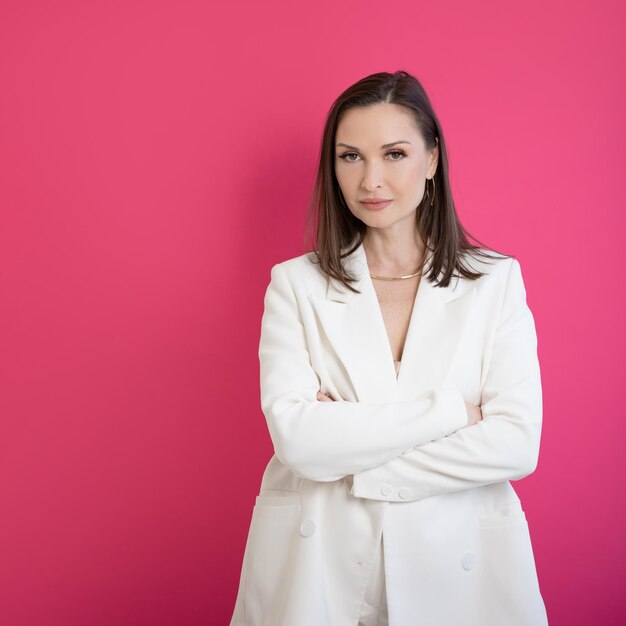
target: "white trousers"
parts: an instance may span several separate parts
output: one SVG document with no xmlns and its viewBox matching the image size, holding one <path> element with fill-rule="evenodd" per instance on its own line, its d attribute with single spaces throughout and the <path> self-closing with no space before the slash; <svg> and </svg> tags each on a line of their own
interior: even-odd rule
<svg viewBox="0 0 626 626">
<path fill-rule="evenodd" d="M 381 535 L 381 540 L 379 548 L 365 594 L 364 601 L 359 619 L 358 626 L 388 626 L 387 600 L 386 595 L 384 569 L 384 560 L 383 541 Z"/>
</svg>

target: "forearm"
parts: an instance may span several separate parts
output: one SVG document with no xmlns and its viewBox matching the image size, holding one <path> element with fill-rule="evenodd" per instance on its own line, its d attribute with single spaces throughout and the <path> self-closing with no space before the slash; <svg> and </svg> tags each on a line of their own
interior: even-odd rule
<svg viewBox="0 0 626 626">
<path fill-rule="evenodd" d="M 341 401 L 331 402 L 320 402 L 314 399 L 318 388 L 312 387 L 298 394 L 293 393 L 270 404 L 265 412 L 270 432 L 278 458 L 292 469 L 295 474 L 308 479 L 324 481 L 335 480 L 390 461 L 408 449 L 443 437 L 467 425 L 467 412 L 463 398 L 458 390 L 443 386 L 426 393 L 411 401 L 379 404 Z"/>
<path fill-rule="evenodd" d="M 507 480 L 518 480 L 533 472 L 537 465 L 541 428 L 541 415 L 535 413 L 533 418 L 516 415 L 503 415 L 487 417 L 477 424 L 463 429 L 437 440 L 410 450 L 382 465 L 355 474 L 349 485 L 351 494 L 357 497 L 379 500 L 396 501 L 413 501 L 436 495 L 477 487 Z"/>
</svg>

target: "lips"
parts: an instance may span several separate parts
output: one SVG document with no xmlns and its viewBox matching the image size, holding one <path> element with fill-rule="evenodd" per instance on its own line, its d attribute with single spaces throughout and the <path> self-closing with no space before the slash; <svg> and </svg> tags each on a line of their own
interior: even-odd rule
<svg viewBox="0 0 626 626">
<path fill-rule="evenodd" d="M 391 200 L 369 201 L 364 201 L 359 202 L 366 207 L 373 210 L 377 209 L 381 209 L 389 205 L 393 201 Z"/>
</svg>

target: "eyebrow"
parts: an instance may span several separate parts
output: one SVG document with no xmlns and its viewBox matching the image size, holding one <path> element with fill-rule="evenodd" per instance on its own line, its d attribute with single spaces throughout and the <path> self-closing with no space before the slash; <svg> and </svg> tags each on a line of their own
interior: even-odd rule
<svg viewBox="0 0 626 626">
<path fill-rule="evenodd" d="M 407 140 L 400 140 L 394 142 L 388 143 L 381 146 L 381 149 L 385 149 L 393 146 L 399 144 L 403 143 L 411 145 L 411 142 Z M 357 147 L 342 143 L 338 143 L 335 147 L 343 146 L 350 149 L 359 150 Z"/>
</svg>

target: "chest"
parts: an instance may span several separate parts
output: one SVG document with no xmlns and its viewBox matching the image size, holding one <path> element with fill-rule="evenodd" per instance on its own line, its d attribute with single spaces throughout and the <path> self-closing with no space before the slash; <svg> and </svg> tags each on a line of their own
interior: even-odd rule
<svg viewBox="0 0 626 626">
<path fill-rule="evenodd" d="M 388 281 L 374 280 L 373 283 L 375 291 L 394 361 L 401 361 L 412 313 L 421 277 L 421 275 L 412 279 L 397 281 Z"/>
<path fill-rule="evenodd" d="M 441 384 L 449 384 L 457 387 L 469 401 L 478 395 L 484 349 L 485 330 L 490 327 L 489 322 L 481 319 L 486 305 L 489 309 L 493 299 L 481 297 L 474 284 L 462 283 L 458 292 L 448 288 L 440 289 L 423 276 L 403 281 L 361 281 L 359 291 L 347 297 L 337 293 L 334 300 L 323 294 L 309 294 L 301 309 L 309 361 L 321 389 L 335 398 L 353 402 L 377 402 L 410 399 Z"/>
</svg>

